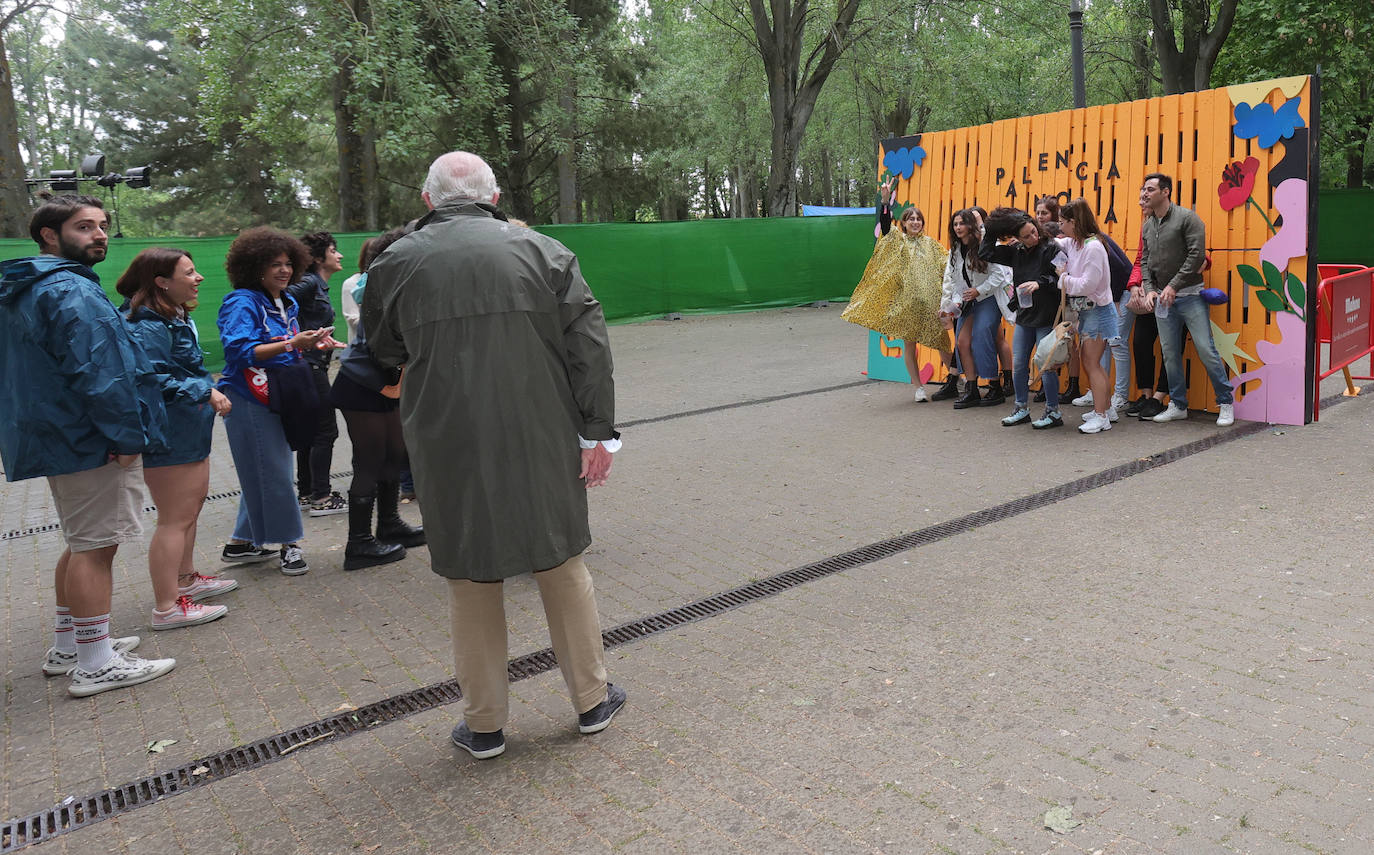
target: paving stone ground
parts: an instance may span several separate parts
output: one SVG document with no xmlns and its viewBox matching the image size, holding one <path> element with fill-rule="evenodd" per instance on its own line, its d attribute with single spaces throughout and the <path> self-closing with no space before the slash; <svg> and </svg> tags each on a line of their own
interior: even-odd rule
<svg viewBox="0 0 1374 855">
<path fill-rule="evenodd" d="M 1367 567 L 1374 403 L 1360 397 L 1324 411 L 1317 425 L 1265 430 L 1116 482 L 611 650 L 611 671 L 631 700 L 607 732 L 580 738 L 557 670 L 513 684 L 507 754 L 478 764 L 447 741 L 457 710 L 445 706 L 310 749 L 36 845 L 30 852 L 959 853 L 1374 852 L 1374 702 L 1370 701 L 1374 583 Z M 936 524 L 1222 432 L 1203 414 L 1169 426 L 1126 422 L 1099 436 L 1000 428 L 1001 412 L 912 403 L 908 386 L 861 382 L 866 335 L 831 308 L 782 310 L 613 327 L 620 422 L 630 424 L 609 485 L 592 492 L 592 550 L 603 625 L 614 626 L 885 538 Z M 55 532 L 0 541 L 4 692 L 0 744 L 0 817 L 16 817 L 403 692 L 452 677 L 443 589 L 421 548 L 395 566 L 342 573 L 343 515 L 306 521 L 309 575 L 288 579 L 270 567 L 232 570 L 243 582 L 224 621 L 152 635 L 145 546 L 119 552 L 114 628 L 143 635 L 145 653 L 178 657 L 177 670 L 152 684 L 77 701 L 37 669 L 50 635 L 51 566 L 62 546 Z M 529 577 L 507 583 L 512 657 L 548 646 L 537 593 Z M 0 531 L 54 520 L 42 481 L 0 486 Z M 204 567 L 214 569 L 236 500 L 207 502 L 198 545 Z M 237 488 L 226 444 L 216 437 L 211 493 Z M 1042 827 L 1047 809 L 1067 805 L 1081 825 L 1061 835 Z M 346 437 L 336 450 L 334 471 L 349 469 Z M 177 739 L 162 755 L 144 750 L 153 739 Z"/>
</svg>

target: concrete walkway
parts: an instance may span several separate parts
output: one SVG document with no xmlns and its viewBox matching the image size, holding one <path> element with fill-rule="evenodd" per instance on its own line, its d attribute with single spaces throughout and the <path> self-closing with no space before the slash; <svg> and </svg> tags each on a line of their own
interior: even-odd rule
<svg viewBox="0 0 1374 855">
<path fill-rule="evenodd" d="M 1373 578 L 1367 568 L 1374 403 L 1361 397 L 1324 410 L 1319 425 L 1228 433 L 1203 414 L 1165 426 L 1125 420 L 1099 436 L 1000 428 L 1004 408 L 956 412 L 946 404 L 912 404 L 908 386 L 863 381 L 865 331 L 841 321 L 837 307 L 694 318 L 613 328 L 620 422 L 627 427 L 609 486 L 592 491 L 592 565 L 607 628 L 909 532 L 927 531 L 923 544 L 610 650 L 611 677 L 628 688 L 630 703 L 605 733 L 580 738 L 557 670 L 513 683 L 507 754 L 479 764 L 448 743 L 457 706 L 440 706 L 346 738 L 335 738 L 34 845 L 32 852 L 571 853 L 1012 853 L 1374 852 Z M 340 569 L 346 522 L 337 516 L 306 521 L 309 575 L 288 579 L 270 566 L 231 570 L 243 583 L 223 621 L 153 635 L 145 546 L 122 549 L 116 563 L 115 630 L 143 635 L 142 653 L 179 659 L 167 679 L 78 701 L 37 668 L 50 637 L 51 570 L 61 539 L 52 531 L 0 540 L 4 692 L 0 744 L 0 817 L 7 821 L 452 677 L 443 587 L 421 547 L 399 564 L 345 575 Z M 548 646 L 537 592 L 528 576 L 506 586 L 513 657 Z M 45 484 L 31 481 L 0 486 L 0 532 L 54 522 Z M 237 499 L 211 497 L 200 524 L 201 568 L 214 571 Z M 222 433 L 212 459 L 212 494 L 238 487 Z M 1079 825 L 1060 833 L 1044 828 L 1047 810 L 1067 807 Z M 344 438 L 332 469 L 350 469 Z M 177 740 L 158 755 L 145 750 L 152 740 Z M 966 517 L 1001 507 L 985 525 Z"/>
</svg>

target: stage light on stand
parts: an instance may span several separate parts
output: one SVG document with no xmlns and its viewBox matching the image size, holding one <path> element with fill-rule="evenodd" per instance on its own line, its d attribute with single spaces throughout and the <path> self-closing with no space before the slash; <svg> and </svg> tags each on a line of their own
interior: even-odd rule
<svg viewBox="0 0 1374 855">
<path fill-rule="evenodd" d="M 105 156 L 101 154 L 93 154 L 84 158 L 81 164 L 81 174 L 86 177 L 94 177 L 103 175 L 105 171 Z"/>
<path fill-rule="evenodd" d="M 142 167 L 133 167 L 126 170 L 123 177 L 126 185 L 131 188 L 146 188 L 151 186 L 151 166 L 144 166 Z"/>
<path fill-rule="evenodd" d="M 56 193 L 65 192 L 75 192 L 78 188 L 78 184 L 75 170 L 50 170 L 48 183 L 52 191 Z"/>
</svg>

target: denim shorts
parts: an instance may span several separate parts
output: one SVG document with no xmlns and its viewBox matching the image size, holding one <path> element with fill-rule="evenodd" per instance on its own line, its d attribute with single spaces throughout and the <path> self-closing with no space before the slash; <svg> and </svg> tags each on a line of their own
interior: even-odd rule
<svg viewBox="0 0 1374 855">
<path fill-rule="evenodd" d="M 1118 337 L 1118 319 L 1116 307 L 1113 303 L 1086 309 L 1079 313 L 1079 326 L 1078 331 L 1081 338 L 1109 341 Z"/>
</svg>

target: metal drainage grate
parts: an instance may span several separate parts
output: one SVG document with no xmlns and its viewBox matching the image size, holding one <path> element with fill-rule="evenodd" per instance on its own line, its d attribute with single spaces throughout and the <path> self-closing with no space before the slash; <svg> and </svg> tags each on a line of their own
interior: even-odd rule
<svg viewBox="0 0 1374 855">
<path fill-rule="evenodd" d="M 60 530 L 60 523 L 53 522 L 33 527 L 7 531 L 0 534 L 0 541 L 16 539 Z M 238 497 L 242 493 L 241 489 L 236 489 L 219 493 L 209 494 L 204 501 L 209 502 Z M 331 473 L 331 480 L 346 478 L 353 475 L 351 469 L 341 472 Z M 150 504 L 143 508 L 144 513 L 156 512 L 156 506 Z"/>
<path fill-rule="evenodd" d="M 166 798 L 277 761 L 290 754 L 458 701 L 462 696 L 456 681 L 450 680 L 382 700 L 350 712 L 345 712 L 183 765 L 175 769 L 103 791 L 45 811 L 0 824 L 0 853 L 9 853 Z M 603 632 L 603 645 L 609 650 L 764 599 L 809 582 L 880 560 L 1062 501 L 1268 429 L 1264 423 L 1251 423 L 1089 475 L 1028 496 L 814 562 L 670 610 L 619 625 Z M 508 678 L 514 683 L 550 671 L 558 666 L 550 648 L 542 649 L 509 661 Z M 1327 408 L 1348 399 L 1335 396 L 1321 405 Z"/>
</svg>

